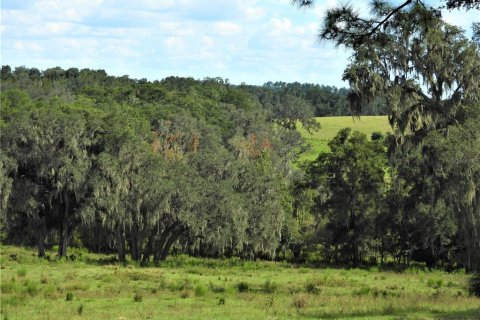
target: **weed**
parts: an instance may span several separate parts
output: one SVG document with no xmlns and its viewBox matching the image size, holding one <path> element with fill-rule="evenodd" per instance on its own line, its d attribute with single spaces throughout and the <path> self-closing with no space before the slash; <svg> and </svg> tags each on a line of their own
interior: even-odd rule
<svg viewBox="0 0 480 320">
<path fill-rule="evenodd" d="M 473 296 L 480 297 L 480 273 L 477 273 L 470 277 L 468 284 L 468 289 L 469 293 Z"/>
<path fill-rule="evenodd" d="M 294 296 L 292 304 L 297 310 L 303 309 L 307 307 L 308 307 L 309 302 L 309 298 L 308 295 L 304 294 L 298 294 Z"/>
<path fill-rule="evenodd" d="M 69 272 L 64 276 L 64 280 L 67 281 L 69 281 L 74 280 L 77 275 L 77 273 L 75 272 Z"/>
<path fill-rule="evenodd" d="M 209 283 L 210 291 L 211 291 L 215 293 L 224 293 L 226 291 L 225 286 L 219 286 L 215 285 L 211 282 Z"/>
<path fill-rule="evenodd" d="M 80 304 L 77 309 L 77 313 L 79 316 L 82 315 L 84 307 L 83 308 L 83 304 Z"/>
<path fill-rule="evenodd" d="M 196 297 L 200 297 L 205 295 L 208 289 L 204 286 L 200 284 L 197 284 L 195 288 L 195 295 Z"/>
<path fill-rule="evenodd" d="M 249 284 L 246 282 L 242 281 L 238 283 L 237 282 L 236 287 L 238 292 L 248 292 L 249 290 Z"/>
<path fill-rule="evenodd" d="M 265 304 L 265 310 L 267 313 L 269 309 L 274 305 L 275 299 L 275 295 L 273 294 L 271 295 L 266 299 Z"/>
<path fill-rule="evenodd" d="M 27 270 L 25 268 L 21 268 L 17 270 L 17 276 L 20 277 L 25 277 L 27 273 Z"/>
<path fill-rule="evenodd" d="M 427 286 L 428 286 L 434 289 L 438 289 L 442 287 L 443 283 L 443 280 L 441 279 L 435 279 L 429 278 L 427 281 Z"/>
<path fill-rule="evenodd" d="M 305 285 L 305 292 L 309 293 L 316 294 L 320 292 L 320 288 L 318 288 L 316 283 L 313 281 L 308 281 Z"/>
<path fill-rule="evenodd" d="M 40 278 L 40 282 L 43 284 L 47 284 L 48 282 L 48 276 L 45 274 L 41 274 Z"/>
<path fill-rule="evenodd" d="M 395 309 L 393 305 L 391 304 L 390 304 L 385 307 L 384 306 L 383 313 L 385 315 L 393 315 L 395 313 Z"/>
<path fill-rule="evenodd" d="M 30 296 L 34 296 L 38 293 L 39 289 L 36 283 L 27 280 L 24 284 L 25 290 Z"/>
<path fill-rule="evenodd" d="M 225 305 L 226 301 L 227 300 L 223 297 L 221 297 L 220 299 L 219 297 L 218 304 L 219 305 Z"/>
<path fill-rule="evenodd" d="M 187 290 L 183 290 L 180 295 L 181 298 L 184 299 L 188 298 L 192 296 L 192 291 L 188 289 Z"/>
<path fill-rule="evenodd" d="M 72 301 L 74 296 L 72 292 L 67 292 L 66 297 L 66 301 Z"/>
<path fill-rule="evenodd" d="M 263 283 L 262 288 L 262 290 L 264 293 L 271 294 L 275 293 L 278 289 L 278 287 L 276 283 L 269 280 L 267 280 Z"/>
<path fill-rule="evenodd" d="M 140 293 L 135 293 L 133 299 L 134 302 L 142 302 L 143 300 L 143 295 Z"/>
<path fill-rule="evenodd" d="M 13 281 L 11 280 L 7 282 L 6 281 L 2 281 L 1 286 L 1 293 L 3 294 L 7 294 L 15 292 L 18 290 L 18 284 L 13 280 Z"/>
<path fill-rule="evenodd" d="M 368 287 L 362 287 L 353 291 L 353 295 L 358 296 L 367 296 L 371 294 L 372 294 L 372 289 Z"/>
</svg>

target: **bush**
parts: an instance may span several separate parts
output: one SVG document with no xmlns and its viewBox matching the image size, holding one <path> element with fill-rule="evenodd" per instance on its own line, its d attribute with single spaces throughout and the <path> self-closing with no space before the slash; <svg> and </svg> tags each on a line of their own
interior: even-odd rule
<svg viewBox="0 0 480 320">
<path fill-rule="evenodd" d="M 215 293 L 224 293 L 226 291 L 225 286 L 220 286 L 214 285 L 211 281 L 209 285 L 211 291 Z"/>
<path fill-rule="evenodd" d="M 218 303 L 218 305 L 225 305 L 226 301 L 224 297 L 220 297 L 222 298 L 219 298 Z"/>
<path fill-rule="evenodd" d="M 362 287 L 353 291 L 353 295 L 358 296 L 367 296 L 372 294 L 372 289 L 368 287 Z"/>
<path fill-rule="evenodd" d="M 371 134 L 371 140 L 373 141 L 378 140 L 382 140 L 384 138 L 384 134 L 382 132 L 376 131 Z"/>
<path fill-rule="evenodd" d="M 35 296 L 38 292 L 39 290 L 37 284 L 33 282 L 27 280 L 24 285 L 25 287 L 25 291 L 31 296 Z"/>
<path fill-rule="evenodd" d="M 292 304 L 297 310 L 299 310 L 307 307 L 309 302 L 309 298 L 308 295 L 304 294 L 298 294 L 294 296 Z"/>
<path fill-rule="evenodd" d="M 428 286 L 435 289 L 441 288 L 443 284 L 443 280 L 441 279 L 433 279 L 429 278 L 427 282 L 427 286 Z"/>
<path fill-rule="evenodd" d="M 142 302 L 143 298 L 143 295 L 140 293 L 135 293 L 133 298 L 134 302 Z"/>
<path fill-rule="evenodd" d="M 268 294 L 272 294 L 276 292 L 278 288 L 277 284 L 274 282 L 269 281 L 271 280 L 266 280 L 262 286 L 262 288 L 263 292 Z"/>
<path fill-rule="evenodd" d="M 77 309 L 77 313 L 78 315 L 82 315 L 83 311 L 83 304 L 81 304 Z"/>
<path fill-rule="evenodd" d="M 18 286 L 16 282 L 13 280 L 9 281 L 2 281 L 1 286 L 1 293 L 4 294 L 12 293 L 17 291 L 18 290 Z"/>
<path fill-rule="evenodd" d="M 309 293 L 316 294 L 320 292 L 320 288 L 317 287 L 316 283 L 312 282 L 314 281 L 310 281 L 305 284 L 305 292 Z"/>
<path fill-rule="evenodd" d="M 192 296 L 192 291 L 190 290 L 185 290 L 181 292 L 180 297 L 184 299 L 188 298 Z"/>
<path fill-rule="evenodd" d="M 468 289 L 469 293 L 473 296 L 480 297 L 480 273 L 476 273 L 478 274 L 474 274 L 469 280 Z"/>
<path fill-rule="evenodd" d="M 20 277 L 25 277 L 27 272 L 28 271 L 24 268 L 21 268 L 17 270 L 17 276 Z"/>
<path fill-rule="evenodd" d="M 197 284 L 195 288 L 195 295 L 196 297 L 200 297 L 205 295 L 207 291 L 207 288 L 200 284 Z"/>
<path fill-rule="evenodd" d="M 68 292 L 66 295 L 66 301 L 72 301 L 74 296 L 73 297 L 73 293 L 72 292 Z"/>
<path fill-rule="evenodd" d="M 237 282 L 236 287 L 238 292 L 248 292 L 249 290 L 249 284 L 246 282 L 243 281 L 238 283 Z"/>
<path fill-rule="evenodd" d="M 48 276 L 44 274 L 42 274 L 40 278 L 40 282 L 43 284 L 47 284 L 48 282 Z"/>
</svg>

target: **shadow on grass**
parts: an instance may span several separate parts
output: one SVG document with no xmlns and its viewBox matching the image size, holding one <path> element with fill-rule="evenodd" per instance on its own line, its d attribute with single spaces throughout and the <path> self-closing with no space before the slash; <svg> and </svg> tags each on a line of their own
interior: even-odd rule
<svg viewBox="0 0 480 320">
<path fill-rule="evenodd" d="M 416 307 L 399 310 L 387 307 L 382 311 L 360 311 L 344 312 L 340 311 L 336 312 L 300 312 L 298 316 L 306 318 L 327 319 L 350 318 L 356 318 L 380 316 L 385 316 L 400 317 L 400 319 L 418 313 L 431 313 L 432 319 L 443 320 L 455 320 L 459 319 L 468 320 L 475 320 L 480 319 L 480 309 L 476 308 L 468 309 L 463 311 L 445 312 L 432 311 L 425 307 Z"/>
</svg>

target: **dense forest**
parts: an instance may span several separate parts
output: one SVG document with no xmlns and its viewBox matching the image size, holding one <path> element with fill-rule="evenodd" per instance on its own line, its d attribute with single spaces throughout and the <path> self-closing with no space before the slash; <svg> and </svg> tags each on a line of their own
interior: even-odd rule
<svg viewBox="0 0 480 320">
<path fill-rule="evenodd" d="M 152 260 L 157 264 L 171 253 L 186 253 L 198 256 L 282 259 L 300 262 L 352 265 L 393 263 L 408 265 L 414 262 L 447 269 L 462 268 L 478 272 L 480 261 L 480 114 L 479 90 L 480 58 L 478 43 L 467 39 L 459 29 L 448 25 L 418 5 L 396 17 L 382 32 L 388 36 L 366 44 L 352 44 L 356 52 L 344 75 L 352 88 L 348 90 L 310 84 L 270 82 L 262 86 L 234 85 L 220 78 L 195 79 L 171 77 L 158 81 L 109 76 L 104 70 L 50 68 L 42 71 L 34 68 L 3 66 L 1 72 L 1 131 L 0 180 L 1 240 L 5 243 L 37 246 L 39 256 L 45 256 L 45 247 L 58 246 L 58 257 L 68 257 L 68 246 L 82 246 L 96 252 L 116 253 L 120 262 L 127 258 L 147 264 Z M 320 128 L 314 117 L 351 114 L 358 116 L 369 114 L 387 114 L 394 132 L 390 135 L 375 133 L 371 137 L 345 128 L 329 144 L 331 152 L 321 154 L 312 163 L 297 163 L 298 155 L 307 147 L 296 129 L 298 124 L 312 131 Z"/>
</svg>

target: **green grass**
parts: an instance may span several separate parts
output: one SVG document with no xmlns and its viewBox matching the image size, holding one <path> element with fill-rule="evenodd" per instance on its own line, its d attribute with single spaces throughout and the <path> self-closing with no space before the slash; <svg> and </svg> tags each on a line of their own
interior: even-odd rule
<svg viewBox="0 0 480 320">
<path fill-rule="evenodd" d="M 386 116 L 363 116 L 359 119 L 356 119 L 349 116 L 343 116 L 341 117 L 320 117 L 316 119 L 321 124 L 321 129 L 315 132 L 310 133 L 303 129 L 300 124 L 298 129 L 308 144 L 311 144 L 311 149 L 301 155 L 299 161 L 302 162 L 315 160 L 320 152 L 329 152 L 328 142 L 342 129 L 348 127 L 364 133 L 369 137 L 375 131 L 386 133 L 391 131 L 391 129 Z"/>
<path fill-rule="evenodd" d="M 159 267 L 141 267 L 131 261 L 125 265 L 109 262 L 112 256 L 83 253 L 82 258 L 75 261 L 57 261 L 37 258 L 34 250 L 8 246 L 1 246 L 1 319 L 240 319 L 476 319 L 480 318 L 480 299 L 468 296 L 466 289 L 468 276 L 461 273 L 428 272 L 415 269 L 403 272 L 381 271 L 377 268 L 363 269 L 344 269 L 300 267 L 285 263 L 242 261 L 238 259 L 217 260 L 192 258 L 184 256 L 171 257 Z M 18 269 L 25 269 L 27 274 L 19 276 Z M 48 253 L 53 257 L 53 251 Z"/>
</svg>

